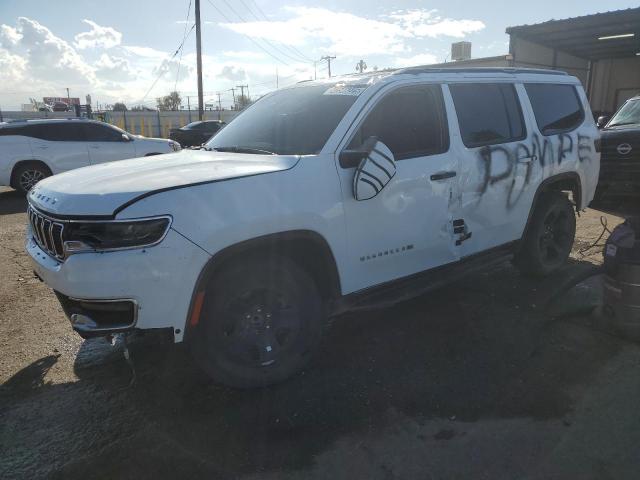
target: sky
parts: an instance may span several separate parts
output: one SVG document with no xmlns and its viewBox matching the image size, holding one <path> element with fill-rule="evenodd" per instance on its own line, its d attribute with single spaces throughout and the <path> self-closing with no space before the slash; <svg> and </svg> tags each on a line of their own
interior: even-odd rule
<svg viewBox="0 0 640 480">
<path fill-rule="evenodd" d="M 201 0 L 204 102 L 215 103 L 219 92 L 223 107 L 232 104 L 232 88 L 248 84 L 251 97 L 316 76 L 322 78 L 328 75 L 326 61 L 318 61 L 322 56 L 336 56 L 331 65 L 332 75 L 352 73 L 361 58 L 369 69 L 431 64 L 447 61 L 452 41 L 472 41 L 472 57 L 482 57 L 506 54 L 509 48 L 505 27 L 634 7 L 638 5 L 624 0 L 536 1 L 525 2 L 441 0 L 386 1 L 346 0 Z M 142 104 L 155 107 L 156 98 L 175 90 L 181 93 L 184 103 L 197 104 L 194 10 L 194 0 L 0 0 L 0 109 L 17 110 L 32 97 L 41 101 L 44 96 L 66 96 L 68 87 L 72 97 L 91 95 L 94 107 L 123 100 L 129 107 Z"/>
</svg>

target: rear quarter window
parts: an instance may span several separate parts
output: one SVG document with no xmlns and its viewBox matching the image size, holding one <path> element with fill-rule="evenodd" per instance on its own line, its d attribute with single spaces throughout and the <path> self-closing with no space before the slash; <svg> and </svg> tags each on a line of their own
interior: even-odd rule
<svg viewBox="0 0 640 480">
<path fill-rule="evenodd" d="M 464 146 L 471 148 L 475 147 L 513 142 L 525 138 L 526 132 L 522 112 L 517 93 L 513 84 L 507 83 L 466 83 L 462 84 L 450 84 L 449 88 L 453 98 Z"/>
<path fill-rule="evenodd" d="M 552 135 L 570 131 L 581 125 L 584 120 L 584 110 L 574 85 L 558 84 L 546 84 L 526 83 L 525 87 L 532 106 L 539 130 L 544 135 Z"/>
</svg>

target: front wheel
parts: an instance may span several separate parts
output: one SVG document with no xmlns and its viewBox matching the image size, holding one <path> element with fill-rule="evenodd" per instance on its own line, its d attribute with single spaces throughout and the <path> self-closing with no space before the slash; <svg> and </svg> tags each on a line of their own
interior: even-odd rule
<svg viewBox="0 0 640 480">
<path fill-rule="evenodd" d="M 193 349 L 196 361 L 215 381 L 234 387 L 244 388 L 261 387 L 280 382 L 299 371 L 308 363 L 319 344 L 326 318 L 321 297 L 313 279 L 292 261 L 284 257 L 274 256 L 263 259 L 232 263 L 216 274 L 207 287 L 198 332 L 194 332 Z"/>
<path fill-rule="evenodd" d="M 569 256 L 574 240 L 576 228 L 576 220 L 573 206 L 565 194 L 558 192 L 551 192 L 544 195 L 535 209 L 531 223 L 522 241 L 522 245 L 514 260 L 515 264 L 522 273 L 535 276 L 545 276 L 552 273 L 565 264 Z"/>
</svg>

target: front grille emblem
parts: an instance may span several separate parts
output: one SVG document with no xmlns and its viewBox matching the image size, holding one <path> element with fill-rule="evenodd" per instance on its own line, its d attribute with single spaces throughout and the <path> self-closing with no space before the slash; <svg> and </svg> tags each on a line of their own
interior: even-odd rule
<svg viewBox="0 0 640 480">
<path fill-rule="evenodd" d="M 621 155 L 626 155 L 630 153 L 632 149 L 631 145 L 627 143 L 622 143 L 617 146 L 617 152 Z"/>
</svg>

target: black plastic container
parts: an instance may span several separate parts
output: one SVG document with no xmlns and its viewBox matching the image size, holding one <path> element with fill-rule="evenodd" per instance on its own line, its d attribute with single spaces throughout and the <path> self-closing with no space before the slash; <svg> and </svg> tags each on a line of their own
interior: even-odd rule
<svg viewBox="0 0 640 480">
<path fill-rule="evenodd" d="M 614 328 L 624 335 L 640 342 L 640 218 L 632 218 L 615 228 L 607 241 L 604 252 L 605 277 L 604 282 L 604 312 L 610 319 Z"/>
</svg>

